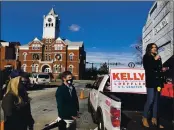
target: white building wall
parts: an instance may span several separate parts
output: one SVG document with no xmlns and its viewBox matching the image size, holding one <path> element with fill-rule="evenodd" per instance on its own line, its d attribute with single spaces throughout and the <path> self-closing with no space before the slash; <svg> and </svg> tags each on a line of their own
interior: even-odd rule
<svg viewBox="0 0 174 130">
<path fill-rule="evenodd" d="M 44 15 L 43 26 L 43 38 L 48 39 L 53 39 L 57 37 L 56 33 L 57 34 L 58 34 L 57 29 L 59 27 L 55 26 L 57 25 L 56 21 L 58 17 L 56 16 L 48 15 L 45 17 Z M 53 22 L 53 26 L 46 26 L 46 24 L 52 24 Z M 53 20 L 50 22 L 48 22 L 49 17 L 50 18 Z"/>
<path fill-rule="evenodd" d="M 159 51 L 159 55 L 162 57 L 162 61 L 163 63 L 167 61 L 172 55 L 174 55 L 174 48 L 173 44 L 174 44 L 173 38 L 174 34 L 174 28 L 173 24 L 174 20 L 173 19 L 174 15 L 173 11 L 174 11 L 173 1 L 156 1 L 149 12 L 147 22 L 145 26 L 143 28 L 143 35 L 143 56 L 145 53 L 145 51 L 147 44 L 152 43 L 156 43 L 158 47 L 160 47 Z M 157 4 L 157 8 L 155 9 L 151 15 L 150 14 L 151 11 L 155 5 L 156 4 Z"/>
</svg>

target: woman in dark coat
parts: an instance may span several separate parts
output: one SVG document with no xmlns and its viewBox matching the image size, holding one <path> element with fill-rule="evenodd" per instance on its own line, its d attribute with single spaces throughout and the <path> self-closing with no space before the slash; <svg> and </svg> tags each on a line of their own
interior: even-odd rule
<svg viewBox="0 0 174 130">
<path fill-rule="evenodd" d="M 149 127 L 149 124 L 147 119 L 148 117 L 148 113 L 151 106 L 153 106 L 153 111 L 152 120 L 151 120 L 153 125 L 157 125 L 157 105 L 158 98 L 157 93 L 157 87 L 161 87 L 162 89 L 164 81 L 163 77 L 162 66 L 162 62 L 160 56 L 158 54 L 158 48 L 156 44 L 154 43 L 150 43 L 152 44 L 148 44 L 146 49 L 146 53 L 143 58 L 143 64 L 145 71 L 146 80 L 147 96 L 147 100 L 144 107 L 143 120 L 142 118 L 143 126 L 145 127 Z M 160 124 L 160 128 L 163 128 L 162 124 L 161 126 Z"/>
<path fill-rule="evenodd" d="M 34 121 L 31 114 L 30 104 L 30 100 L 27 93 L 25 89 L 26 82 L 25 78 L 18 76 L 18 77 L 11 79 L 7 87 L 7 90 L 5 95 L 2 101 L 2 108 L 4 112 L 4 116 L 5 120 L 4 129 L 7 130 L 27 130 L 28 127 L 30 129 L 28 130 L 33 130 L 33 127 Z"/>
</svg>

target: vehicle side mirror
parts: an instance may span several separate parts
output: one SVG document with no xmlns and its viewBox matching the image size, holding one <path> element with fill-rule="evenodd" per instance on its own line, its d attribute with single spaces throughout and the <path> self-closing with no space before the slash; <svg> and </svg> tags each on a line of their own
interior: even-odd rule
<svg viewBox="0 0 174 130">
<path fill-rule="evenodd" d="M 93 88 L 93 85 L 91 84 L 86 84 L 86 88 Z"/>
</svg>

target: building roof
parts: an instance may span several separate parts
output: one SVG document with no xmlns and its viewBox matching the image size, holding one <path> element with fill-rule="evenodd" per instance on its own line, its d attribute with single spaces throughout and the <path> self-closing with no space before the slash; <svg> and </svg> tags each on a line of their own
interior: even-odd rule
<svg viewBox="0 0 174 130">
<path fill-rule="evenodd" d="M 1 42 L 5 42 L 7 41 L 1 40 L 0 41 Z"/>
<path fill-rule="evenodd" d="M 54 8 L 52 8 L 48 14 L 49 15 L 53 15 L 51 16 L 57 17 L 58 16 L 54 10 Z"/>
<path fill-rule="evenodd" d="M 75 42 L 73 42 L 67 39 L 63 39 L 65 43 L 69 46 L 77 46 L 82 47 L 83 45 L 83 41 Z"/>
</svg>

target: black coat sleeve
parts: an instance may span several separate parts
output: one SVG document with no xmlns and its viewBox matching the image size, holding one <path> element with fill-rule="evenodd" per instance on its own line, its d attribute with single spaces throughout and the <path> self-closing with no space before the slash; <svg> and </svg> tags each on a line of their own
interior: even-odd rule
<svg viewBox="0 0 174 130">
<path fill-rule="evenodd" d="M 16 122 L 13 122 L 17 119 L 16 118 L 14 114 L 15 104 L 14 105 L 15 97 L 13 95 L 9 94 L 10 95 L 7 95 L 3 98 L 2 103 L 2 108 L 4 112 L 5 120 L 5 126 L 11 128 L 16 128 Z"/>
<path fill-rule="evenodd" d="M 76 101 L 77 111 L 79 111 L 79 102 L 77 94 L 75 87 L 74 87 L 75 99 Z"/>
<path fill-rule="evenodd" d="M 7 95 L 3 98 L 2 103 L 2 108 L 4 112 L 4 114 L 8 117 L 12 116 L 13 110 L 15 109 L 14 100 L 15 102 L 14 97 L 15 96 L 13 96 L 9 94 L 10 95 Z"/>
<path fill-rule="evenodd" d="M 62 114 L 64 113 L 63 108 L 63 93 L 62 88 L 57 88 L 56 94 L 56 98 L 58 111 L 59 117 L 61 118 L 64 116 Z"/>
<path fill-rule="evenodd" d="M 27 114 L 27 118 L 28 116 L 27 121 L 29 128 L 32 128 L 34 124 L 34 120 L 31 113 L 31 107 L 29 102 L 26 107 L 27 111 L 26 109 Z"/>
</svg>

